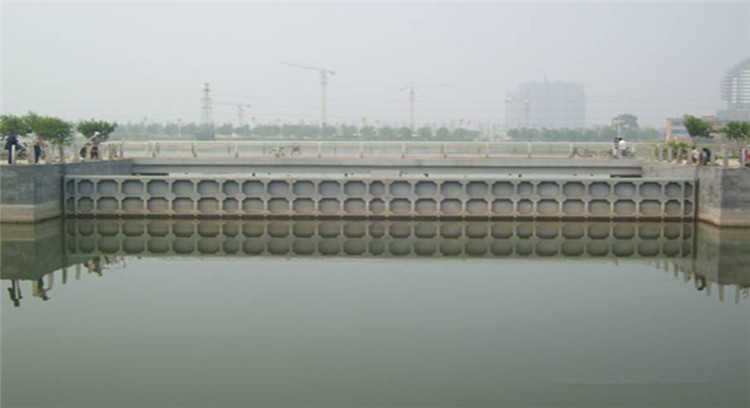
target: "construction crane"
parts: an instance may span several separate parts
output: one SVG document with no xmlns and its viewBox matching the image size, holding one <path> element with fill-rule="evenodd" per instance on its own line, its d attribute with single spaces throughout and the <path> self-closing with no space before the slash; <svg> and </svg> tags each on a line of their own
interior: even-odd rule
<svg viewBox="0 0 750 408">
<path fill-rule="evenodd" d="M 415 116 L 415 91 L 418 89 L 422 89 L 439 87 L 452 86 L 456 84 L 446 84 L 424 85 L 416 85 L 414 81 L 411 81 L 410 85 L 399 89 L 399 91 L 409 91 L 410 107 L 410 126 L 413 133 L 416 129 Z"/>
<path fill-rule="evenodd" d="M 238 102 L 213 102 L 214 105 L 226 105 L 235 106 L 237 109 L 237 115 L 238 127 L 244 126 L 245 122 L 245 108 L 250 108 L 251 106 L 250 104 Z"/>
<path fill-rule="evenodd" d="M 326 68 L 310 66 L 296 63 L 286 62 L 282 62 L 282 64 L 298 68 L 316 71 L 319 73 L 321 82 L 321 128 L 325 128 L 327 121 L 327 75 L 335 75 L 335 72 Z"/>
</svg>

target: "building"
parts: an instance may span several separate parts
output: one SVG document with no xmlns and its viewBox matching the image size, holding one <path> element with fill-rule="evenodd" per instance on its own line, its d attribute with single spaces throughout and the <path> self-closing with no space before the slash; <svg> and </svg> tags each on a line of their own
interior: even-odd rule
<svg viewBox="0 0 750 408">
<path fill-rule="evenodd" d="M 506 128 L 581 128 L 585 126 L 585 92 L 581 85 L 563 82 L 531 82 L 520 84 L 517 91 L 508 94 L 506 100 Z"/>
<path fill-rule="evenodd" d="M 721 84 L 721 90 L 722 98 L 727 102 L 727 109 L 718 111 L 717 116 L 720 120 L 735 121 L 750 121 L 750 58 L 747 58 L 736 65 L 727 71 Z"/>
</svg>

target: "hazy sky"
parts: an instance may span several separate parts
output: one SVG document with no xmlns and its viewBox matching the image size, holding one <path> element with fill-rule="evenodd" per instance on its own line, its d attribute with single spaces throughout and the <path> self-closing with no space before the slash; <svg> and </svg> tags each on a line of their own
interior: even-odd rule
<svg viewBox="0 0 750 408">
<path fill-rule="evenodd" d="M 718 85 L 727 69 L 750 55 L 750 1 L 727 3 L 627 3 L 563 2 L 530 4 L 512 3 L 219 3 L 2 3 L 2 111 L 9 114 L 30 111 L 72 119 L 92 117 L 109 120 L 199 121 L 201 112 L 201 88 L 209 81 L 216 101 L 252 103 L 248 116 L 263 122 L 320 119 L 320 81 L 317 73 L 281 65 L 283 60 L 331 68 L 337 74 L 329 79 L 329 122 L 359 123 L 364 116 L 370 122 L 408 123 L 408 93 L 398 90 L 413 80 L 421 85 L 446 85 L 417 91 L 417 122 L 439 123 L 466 120 L 504 124 L 504 95 L 526 81 L 564 81 L 582 84 L 587 92 L 587 124 L 603 124 L 619 113 L 635 113 L 643 124 L 664 126 L 665 118 L 686 113 L 711 114 L 723 107 Z M 236 121 L 236 109 L 231 106 L 214 106 L 215 122 Z"/>
</svg>

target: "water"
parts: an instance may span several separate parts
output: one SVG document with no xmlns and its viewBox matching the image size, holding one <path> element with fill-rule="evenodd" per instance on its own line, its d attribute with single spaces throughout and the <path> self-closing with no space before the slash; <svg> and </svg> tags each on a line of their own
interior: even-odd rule
<svg viewBox="0 0 750 408">
<path fill-rule="evenodd" d="M 2 406 L 52 407 L 407 406 L 483 407 L 488 406 L 705 406 L 742 407 L 750 405 L 750 268 L 750 231 L 686 224 L 449 222 L 223 221 L 83 221 L 2 227 Z"/>
</svg>

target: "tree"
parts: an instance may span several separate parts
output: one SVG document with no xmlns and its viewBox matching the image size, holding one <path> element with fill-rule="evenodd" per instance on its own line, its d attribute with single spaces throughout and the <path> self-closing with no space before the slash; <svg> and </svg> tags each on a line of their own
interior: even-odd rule
<svg viewBox="0 0 750 408">
<path fill-rule="evenodd" d="M 432 137 L 432 130 L 428 127 L 422 127 L 417 130 L 417 134 L 419 137 L 427 139 L 428 138 Z"/>
<path fill-rule="evenodd" d="M 194 135 L 197 140 L 215 140 L 215 130 L 213 125 L 209 124 L 202 124 L 196 128 L 196 132 Z"/>
<path fill-rule="evenodd" d="M 362 126 L 360 130 L 361 135 L 364 140 L 372 140 L 374 139 L 376 135 L 376 131 L 374 127 L 370 126 Z"/>
<path fill-rule="evenodd" d="M 683 120 L 685 128 L 688 132 L 692 140 L 694 146 L 696 137 L 703 137 L 708 138 L 712 137 L 713 128 L 710 123 L 699 118 L 691 115 L 685 115 Z"/>
<path fill-rule="evenodd" d="M 87 139 L 92 137 L 95 132 L 99 132 L 102 141 L 106 141 L 109 137 L 110 134 L 114 132 L 117 127 L 117 124 L 113 122 L 111 123 L 104 121 L 98 121 L 93 119 L 87 120 L 83 120 L 79 122 L 76 128 L 77 131 L 85 136 Z"/>
<path fill-rule="evenodd" d="M 404 126 L 398 129 L 398 134 L 399 138 L 403 140 L 407 140 L 411 139 L 412 135 L 412 130 L 408 127 Z"/>
<path fill-rule="evenodd" d="M 630 114 L 621 114 L 612 119 L 612 123 L 616 130 L 619 125 L 622 136 L 629 138 L 634 138 L 639 129 L 638 120 L 637 116 Z"/>
<path fill-rule="evenodd" d="M 234 132 L 234 126 L 229 123 L 225 123 L 216 129 L 216 133 L 223 135 L 232 135 Z"/>
<path fill-rule="evenodd" d="M 22 136 L 32 131 L 31 130 L 29 123 L 22 117 L 14 115 L 0 115 L 0 135 L 4 138 L 11 135 L 15 135 Z"/>
<path fill-rule="evenodd" d="M 449 129 L 445 126 L 442 126 L 436 130 L 436 137 L 440 140 L 446 140 L 450 138 L 451 133 Z"/>
<path fill-rule="evenodd" d="M 733 121 L 727 123 L 725 127 L 721 130 L 726 136 L 727 138 L 736 142 L 740 148 L 744 141 L 750 141 L 750 122 L 743 122 Z"/>
<path fill-rule="evenodd" d="M 61 161 L 64 161 L 64 146 L 70 143 L 74 137 L 73 126 L 72 124 L 56 117 L 46 117 L 36 116 L 31 124 L 32 131 L 37 134 L 44 134 L 45 139 L 49 141 L 52 145 L 58 145 Z"/>
</svg>

